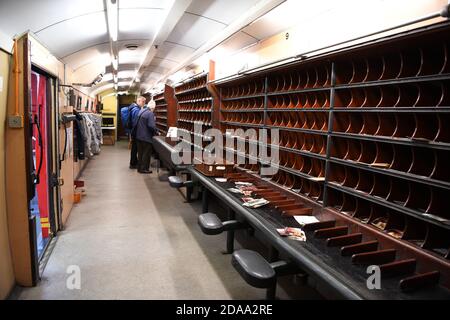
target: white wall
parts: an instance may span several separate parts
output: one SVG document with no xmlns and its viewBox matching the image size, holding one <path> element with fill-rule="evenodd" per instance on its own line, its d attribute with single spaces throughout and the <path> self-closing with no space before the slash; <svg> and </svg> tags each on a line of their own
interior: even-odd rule
<svg viewBox="0 0 450 320">
<path fill-rule="evenodd" d="M 250 48 L 237 53 L 217 58 L 211 57 L 217 61 L 216 78 L 220 78 L 234 74 L 243 68 L 249 68 L 282 58 L 294 56 L 294 55 L 323 47 L 378 31 L 386 28 L 398 25 L 441 10 L 449 2 L 445 0 L 345 0 L 330 2 L 326 0 L 308 1 L 289 0 L 284 4 L 293 7 L 288 11 L 294 13 L 288 16 L 273 17 L 272 19 L 298 19 L 298 23 L 293 27 Z M 372 38 L 384 36 L 388 34 L 416 28 L 419 24 L 379 35 Z M 316 3 L 322 3 L 331 7 L 318 8 Z M 428 24 L 443 20 L 439 18 L 421 24 Z M 285 32 L 289 32 L 289 40 L 285 39 Z M 314 13 L 309 14 L 309 10 Z"/>
<path fill-rule="evenodd" d="M 8 52 L 11 52 L 13 47 L 13 42 L 12 38 L 8 36 L 0 30 L 0 48 Z"/>
</svg>

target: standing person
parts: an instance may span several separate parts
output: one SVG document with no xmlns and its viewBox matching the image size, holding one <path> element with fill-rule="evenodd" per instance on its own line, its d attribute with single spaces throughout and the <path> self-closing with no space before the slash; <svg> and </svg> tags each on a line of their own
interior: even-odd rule
<svg viewBox="0 0 450 320">
<path fill-rule="evenodd" d="M 153 101 L 153 97 L 152 95 L 151 99 L 147 105 L 147 106 L 153 114 L 154 119 L 155 123 L 156 126 L 156 117 L 155 112 L 156 104 L 154 100 Z M 158 130 L 156 127 L 155 134 L 154 134 L 155 136 L 158 131 Z"/>
<path fill-rule="evenodd" d="M 150 100 L 147 105 L 147 106 L 153 114 L 154 119 L 155 123 L 155 131 L 154 135 L 159 135 L 159 131 L 157 127 L 156 129 L 156 116 L 155 112 L 156 104 L 154 100 L 153 101 L 153 96 L 151 96 Z M 153 141 L 152 142 L 152 147 L 151 156 L 157 158 L 157 154 L 154 154 Z"/>
<path fill-rule="evenodd" d="M 153 172 L 150 169 L 150 162 L 152 151 L 152 141 L 153 137 L 156 133 L 156 129 L 155 118 L 153 111 L 149 108 L 145 108 L 140 111 L 138 117 L 137 123 L 135 128 L 134 128 L 136 136 L 138 151 L 138 172 L 144 174 L 149 174 Z"/>
<path fill-rule="evenodd" d="M 145 97 L 139 96 L 135 103 L 131 104 L 128 108 L 129 125 L 124 125 L 128 128 L 126 130 L 130 140 L 131 145 L 130 160 L 130 169 L 138 169 L 138 152 L 137 141 L 131 136 L 132 129 L 135 125 L 137 121 L 138 115 L 140 111 L 144 106 L 146 101 Z"/>
</svg>

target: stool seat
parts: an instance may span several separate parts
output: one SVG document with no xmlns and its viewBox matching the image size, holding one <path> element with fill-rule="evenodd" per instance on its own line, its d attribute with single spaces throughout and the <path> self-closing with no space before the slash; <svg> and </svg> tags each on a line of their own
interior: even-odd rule
<svg viewBox="0 0 450 320">
<path fill-rule="evenodd" d="M 224 226 L 222 222 L 215 213 L 205 213 L 201 214 L 198 218 L 198 223 L 203 233 L 207 234 L 208 235 L 217 235 L 223 232 Z"/>
<path fill-rule="evenodd" d="M 259 288 L 270 288 L 276 286 L 276 275 L 275 271 L 272 267 L 259 253 L 250 250 L 242 249 L 234 252 L 232 256 L 232 264 L 245 281 L 250 285 Z"/>
<path fill-rule="evenodd" d="M 176 188 L 178 189 L 184 186 L 184 182 L 181 177 L 177 176 L 169 176 L 168 181 L 169 179 L 169 183 L 172 188 Z"/>
</svg>

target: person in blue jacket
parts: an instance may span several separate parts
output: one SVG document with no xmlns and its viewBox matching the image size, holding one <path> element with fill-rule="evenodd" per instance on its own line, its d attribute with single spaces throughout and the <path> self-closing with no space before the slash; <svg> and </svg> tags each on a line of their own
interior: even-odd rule
<svg viewBox="0 0 450 320">
<path fill-rule="evenodd" d="M 132 104 L 128 107 L 129 109 L 129 117 L 131 117 L 132 128 L 136 125 L 139 114 L 139 113 L 144 106 L 146 101 L 146 98 L 142 96 L 139 96 L 136 101 L 136 102 Z M 131 144 L 130 165 L 130 169 L 137 169 L 138 167 L 138 151 L 137 140 L 131 136 L 132 129 L 126 129 L 130 139 Z"/>
</svg>

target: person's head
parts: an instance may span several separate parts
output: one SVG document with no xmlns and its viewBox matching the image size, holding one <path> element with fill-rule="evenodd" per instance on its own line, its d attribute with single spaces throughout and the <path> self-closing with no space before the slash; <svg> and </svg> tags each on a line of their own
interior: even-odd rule
<svg viewBox="0 0 450 320">
<path fill-rule="evenodd" d="M 156 105 L 155 100 L 154 102 L 154 98 L 155 97 L 151 96 L 150 101 L 148 103 L 148 105 L 147 105 L 150 110 L 150 111 L 154 112 Z"/>
<path fill-rule="evenodd" d="M 139 96 L 136 101 L 136 104 L 140 106 L 138 107 L 142 107 L 140 108 L 144 107 L 146 100 L 146 98 L 142 96 Z"/>
</svg>

